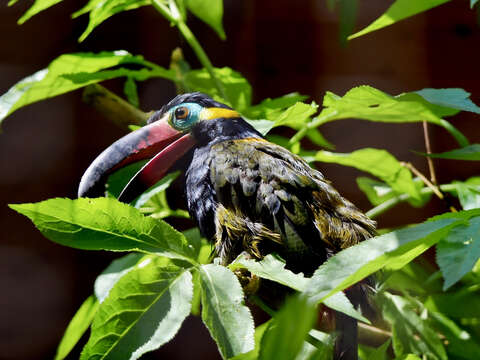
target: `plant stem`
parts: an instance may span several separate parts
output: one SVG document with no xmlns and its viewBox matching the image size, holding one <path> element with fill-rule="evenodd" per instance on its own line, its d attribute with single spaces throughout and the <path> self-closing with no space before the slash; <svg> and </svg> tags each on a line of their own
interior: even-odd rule
<svg viewBox="0 0 480 360">
<path fill-rule="evenodd" d="M 469 145 L 469 141 L 468 140 L 463 134 L 447 121 L 443 119 L 440 119 L 440 125 L 446 129 L 456 140 L 461 147 L 464 147 Z"/>
<path fill-rule="evenodd" d="M 200 62 L 204 68 L 206 68 L 212 79 L 221 97 L 228 101 L 229 101 L 222 83 L 220 81 L 215 75 L 213 66 L 207 55 L 194 35 L 188 27 L 185 22 L 180 20 L 177 24 L 178 28 L 195 53 Z"/>
<path fill-rule="evenodd" d="M 407 194 L 401 194 L 388 200 L 373 208 L 366 212 L 366 215 L 372 219 L 387 211 L 399 203 L 408 200 L 411 196 Z M 456 184 L 445 184 L 438 186 L 442 192 L 454 191 L 458 189 Z M 420 193 L 424 195 L 433 193 L 433 189 L 429 187 L 425 187 L 420 190 Z"/>
<path fill-rule="evenodd" d="M 221 97 L 224 98 L 227 102 L 229 101 L 222 83 L 220 81 L 215 75 L 213 66 L 206 53 L 194 35 L 181 17 L 181 15 L 178 10 L 174 1 L 170 1 L 170 8 L 168 7 L 159 0 L 153 0 L 152 4 L 157 11 L 169 21 L 177 27 L 182 35 L 188 43 L 195 53 L 202 66 L 207 70 L 217 89 Z M 174 12 L 179 14 L 174 14 L 172 10 L 176 10 Z"/>
<path fill-rule="evenodd" d="M 322 116 L 321 112 L 320 115 L 314 118 L 311 122 L 306 124 L 290 139 L 289 144 L 293 144 L 301 140 L 308 132 L 308 130 L 318 127 L 323 124 L 329 122 L 331 118 L 337 114 L 337 111 L 333 111 L 333 112 L 326 113 L 328 114 Z"/>
<path fill-rule="evenodd" d="M 99 84 L 91 84 L 84 89 L 83 96 L 83 101 L 93 107 L 111 121 L 121 128 L 128 129 L 128 125 L 137 125 L 141 126 L 145 125 L 146 121 L 149 117 L 151 113 L 146 113 L 140 110 Z"/>
</svg>

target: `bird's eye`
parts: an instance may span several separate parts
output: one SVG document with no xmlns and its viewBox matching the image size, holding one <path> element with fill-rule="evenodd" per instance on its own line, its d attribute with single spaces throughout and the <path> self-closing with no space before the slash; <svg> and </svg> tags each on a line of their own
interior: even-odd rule
<svg viewBox="0 0 480 360">
<path fill-rule="evenodd" d="M 180 107 L 174 110 L 176 111 L 174 112 L 176 120 L 177 119 L 184 119 L 188 117 L 189 113 L 189 112 L 188 108 L 184 107 Z"/>
</svg>

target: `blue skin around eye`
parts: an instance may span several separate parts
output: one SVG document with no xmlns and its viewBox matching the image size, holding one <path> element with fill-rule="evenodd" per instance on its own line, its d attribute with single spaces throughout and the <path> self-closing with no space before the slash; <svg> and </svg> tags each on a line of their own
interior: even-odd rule
<svg viewBox="0 0 480 360">
<path fill-rule="evenodd" d="M 189 129 L 198 119 L 200 113 L 203 108 L 201 105 L 194 103 L 184 103 L 174 107 L 170 110 L 171 116 L 171 125 L 178 130 L 184 131 Z M 189 112 L 188 115 L 185 119 L 175 119 L 175 110 L 180 107 L 187 107 Z"/>
</svg>

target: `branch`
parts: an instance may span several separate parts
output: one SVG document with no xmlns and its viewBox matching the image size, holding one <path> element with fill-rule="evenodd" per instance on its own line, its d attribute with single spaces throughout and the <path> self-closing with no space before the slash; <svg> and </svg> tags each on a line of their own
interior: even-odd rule
<svg viewBox="0 0 480 360">
<path fill-rule="evenodd" d="M 116 125 L 123 129 L 128 129 L 128 125 L 134 125 L 143 126 L 151 114 L 143 112 L 104 87 L 97 84 L 91 84 L 84 89 L 83 96 L 83 101 L 93 107 Z"/>
</svg>

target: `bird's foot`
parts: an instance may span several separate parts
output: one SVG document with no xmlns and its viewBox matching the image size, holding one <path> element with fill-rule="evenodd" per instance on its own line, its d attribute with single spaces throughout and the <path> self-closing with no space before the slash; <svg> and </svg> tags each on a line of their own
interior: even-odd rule
<svg viewBox="0 0 480 360">
<path fill-rule="evenodd" d="M 237 277 L 244 291 L 245 295 L 253 295 L 259 290 L 261 282 L 261 279 L 257 276 L 251 273 L 246 269 L 240 268 L 242 269 L 238 269 L 234 270 L 234 273 Z"/>
</svg>

